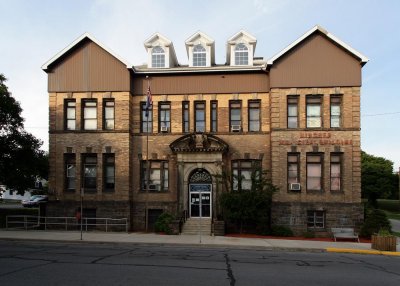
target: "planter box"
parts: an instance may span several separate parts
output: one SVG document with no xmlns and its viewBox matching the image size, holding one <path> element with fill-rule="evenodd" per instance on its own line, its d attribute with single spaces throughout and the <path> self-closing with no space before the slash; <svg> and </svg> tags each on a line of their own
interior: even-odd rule
<svg viewBox="0 0 400 286">
<path fill-rule="evenodd" d="M 224 236 L 225 234 L 225 223 L 224 221 L 216 220 L 213 224 L 213 230 L 214 236 Z"/>
<path fill-rule="evenodd" d="M 383 236 L 373 235 L 371 236 L 372 242 L 372 249 L 374 249 L 384 251 L 396 251 L 396 236 Z"/>
</svg>

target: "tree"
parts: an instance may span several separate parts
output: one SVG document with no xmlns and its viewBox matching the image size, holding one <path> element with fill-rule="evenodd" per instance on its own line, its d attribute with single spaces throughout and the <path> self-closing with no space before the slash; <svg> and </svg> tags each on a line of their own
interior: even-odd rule
<svg viewBox="0 0 400 286">
<path fill-rule="evenodd" d="M 396 186 L 396 176 L 393 172 L 393 162 L 384 158 L 371 155 L 361 151 L 361 181 L 362 197 L 368 199 L 368 203 L 375 208 L 377 207 L 377 199 L 382 198 L 388 198 L 397 191 Z"/>
<path fill-rule="evenodd" d="M 7 186 L 11 190 L 17 191 L 22 194 L 27 189 L 33 187 L 38 177 L 47 178 L 48 170 L 48 161 L 45 152 L 40 149 L 42 142 L 31 134 L 25 131 L 23 122 L 24 120 L 21 115 L 22 109 L 19 103 L 12 96 L 5 84 L 6 79 L 4 75 L 0 73 L 0 183 Z"/>
<path fill-rule="evenodd" d="M 243 226 L 255 226 L 257 232 L 263 234 L 268 233 L 271 228 L 271 215 L 272 195 L 279 189 L 273 185 L 265 172 L 261 173 L 259 168 L 251 174 L 251 190 L 232 190 L 223 193 L 218 197 L 226 219 L 239 225 L 240 233 L 243 233 Z M 229 181 L 229 176 L 222 176 L 225 186 L 230 186 Z M 241 184 L 241 178 L 237 178 L 238 184 Z"/>
</svg>

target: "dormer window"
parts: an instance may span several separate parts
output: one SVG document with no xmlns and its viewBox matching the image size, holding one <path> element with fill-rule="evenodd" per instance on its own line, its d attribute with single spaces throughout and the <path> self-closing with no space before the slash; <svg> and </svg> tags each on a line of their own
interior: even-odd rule
<svg viewBox="0 0 400 286">
<path fill-rule="evenodd" d="M 200 44 L 193 46 L 193 66 L 206 66 L 206 49 Z"/>
<path fill-rule="evenodd" d="M 179 65 L 178 64 L 173 44 L 170 40 L 158 33 L 155 33 L 143 43 L 146 49 L 148 57 L 147 58 L 147 68 L 171 68 Z"/>
<path fill-rule="evenodd" d="M 215 49 L 214 40 L 207 35 L 199 31 L 198 31 L 187 39 L 185 42 L 189 63 L 189 67 L 210 67 L 215 64 L 215 56 L 214 58 Z"/>
<path fill-rule="evenodd" d="M 165 52 L 163 48 L 159 46 L 157 46 L 152 49 L 152 67 L 155 68 L 161 68 L 165 67 Z"/>
<path fill-rule="evenodd" d="M 245 44 L 241 43 L 240 43 L 235 46 L 235 65 L 248 65 L 248 49 Z"/>
<path fill-rule="evenodd" d="M 227 64 L 231 66 L 253 66 L 254 53 L 257 41 L 255 37 L 248 33 L 244 31 L 240 31 L 234 35 L 228 40 L 227 45 Z"/>
</svg>

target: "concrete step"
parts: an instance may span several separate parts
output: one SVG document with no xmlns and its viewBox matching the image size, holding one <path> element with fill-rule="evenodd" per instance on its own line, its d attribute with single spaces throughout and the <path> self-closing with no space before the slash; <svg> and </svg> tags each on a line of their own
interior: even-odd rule
<svg viewBox="0 0 400 286">
<path fill-rule="evenodd" d="M 194 218 L 189 218 L 185 223 L 183 227 L 182 234 L 199 234 L 200 231 L 202 235 L 210 235 L 211 233 L 211 219 L 203 219 L 205 218 L 200 219 Z"/>
</svg>

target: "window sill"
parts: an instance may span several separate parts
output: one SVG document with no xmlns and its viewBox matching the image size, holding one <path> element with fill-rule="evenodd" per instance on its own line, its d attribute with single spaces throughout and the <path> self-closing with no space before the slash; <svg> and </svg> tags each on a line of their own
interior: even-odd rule
<svg viewBox="0 0 400 286">
<path fill-rule="evenodd" d="M 344 192 L 343 190 L 331 190 L 330 192 L 333 194 L 341 195 L 345 193 Z"/>
<path fill-rule="evenodd" d="M 307 190 L 305 191 L 309 194 L 323 194 L 324 192 L 324 190 Z"/>
</svg>

